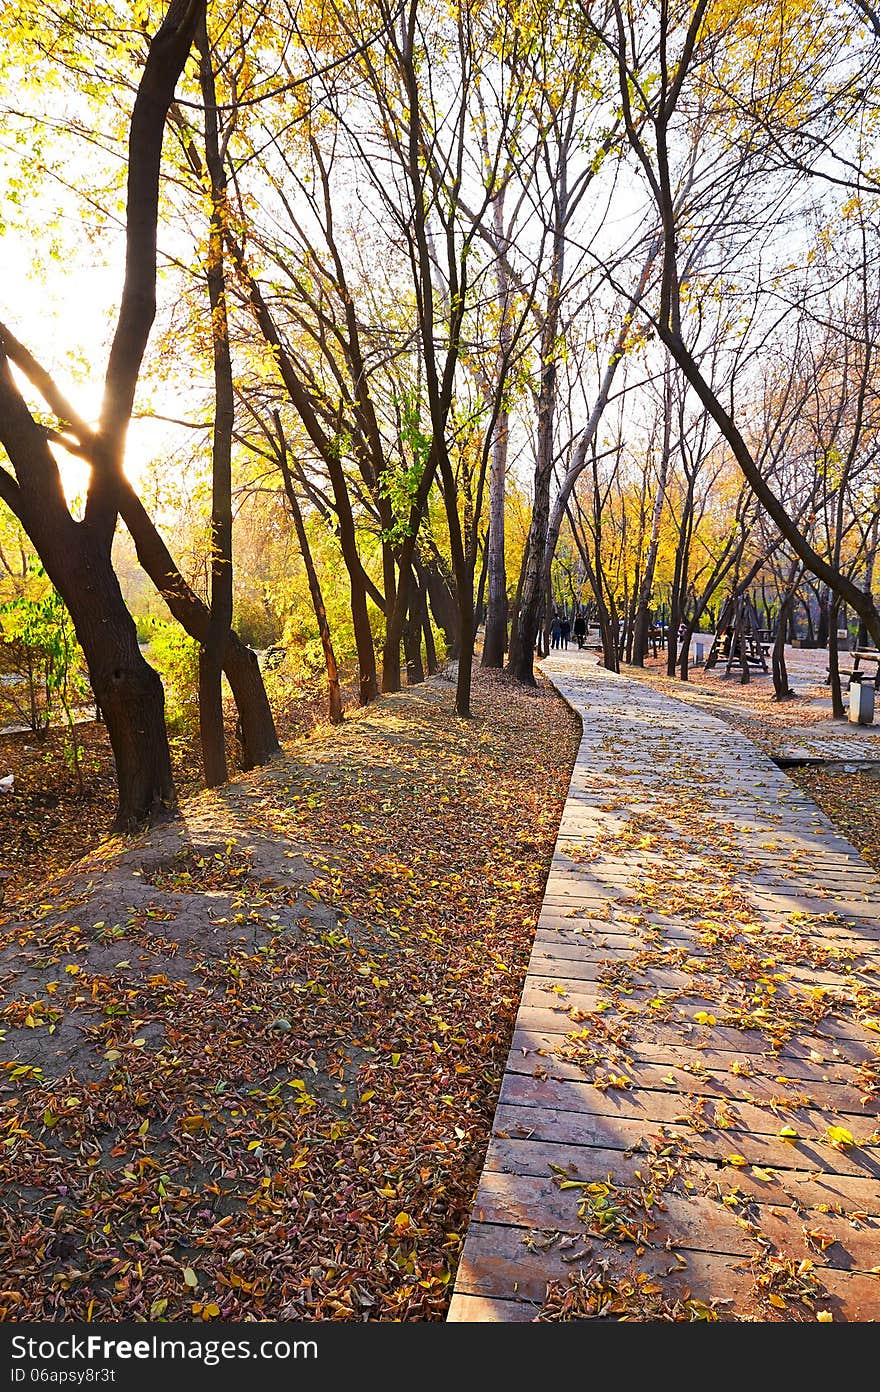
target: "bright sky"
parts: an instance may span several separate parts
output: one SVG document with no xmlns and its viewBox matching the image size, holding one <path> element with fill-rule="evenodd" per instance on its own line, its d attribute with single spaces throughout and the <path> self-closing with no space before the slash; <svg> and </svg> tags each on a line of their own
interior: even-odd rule
<svg viewBox="0 0 880 1392">
<path fill-rule="evenodd" d="M 28 201 L 28 219 L 39 232 L 44 212 L 47 220 L 62 216 L 54 241 L 63 248 L 63 258 L 50 259 L 42 239 L 39 245 L 11 221 L 0 233 L 0 317 L 51 373 L 82 415 L 95 424 L 100 410 L 107 357 L 117 313 L 124 272 L 124 240 L 121 231 L 103 230 L 97 236 L 85 220 L 73 195 L 56 186 L 43 194 L 44 210 Z M 161 421 L 133 420 L 130 426 L 125 471 L 137 483 L 149 463 L 166 453 L 173 439 L 180 440 L 180 429 Z M 151 396 L 150 405 L 164 415 L 184 418 L 201 417 L 201 407 L 190 395 L 167 384 Z M 60 449 L 57 454 L 69 497 L 84 494 L 88 469 Z M 0 141 L 0 192 L 13 168 Z M 146 405 L 143 391 L 134 405 L 136 412 Z M 28 400 L 36 407 L 33 391 L 28 390 Z"/>
</svg>

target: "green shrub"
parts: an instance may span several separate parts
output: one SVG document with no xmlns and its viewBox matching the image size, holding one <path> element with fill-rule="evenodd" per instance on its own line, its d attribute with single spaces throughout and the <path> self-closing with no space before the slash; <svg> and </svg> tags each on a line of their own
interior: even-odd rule
<svg viewBox="0 0 880 1392">
<path fill-rule="evenodd" d="M 160 674 L 165 690 L 165 712 L 168 729 L 178 733 L 192 731 L 198 727 L 199 714 L 198 695 L 199 671 L 199 644 L 176 623 L 153 620 L 149 641 L 148 658 Z"/>
</svg>

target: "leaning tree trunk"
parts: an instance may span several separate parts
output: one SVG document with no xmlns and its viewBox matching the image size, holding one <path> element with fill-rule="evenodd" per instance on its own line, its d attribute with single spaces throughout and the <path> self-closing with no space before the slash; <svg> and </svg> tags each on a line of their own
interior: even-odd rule
<svg viewBox="0 0 880 1392">
<path fill-rule="evenodd" d="M 116 764 L 118 803 L 114 827 L 125 833 L 168 816 L 177 808 L 164 715 L 164 693 L 158 673 L 146 662 L 140 650 L 134 622 L 126 606 L 112 565 L 102 546 L 91 541 L 86 523 L 68 521 L 64 536 L 55 535 L 54 542 L 39 548 L 46 571 L 68 608 L 86 661 L 96 701 L 102 710 Z"/>
<path fill-rule="evenodd" d="M 202 643 L 207 639 L 210 617 L 207 606 L 185 581 L 155 525 L 127 480 L 123 480 L 119 496 L 120 513 L 133 540 L 138 561 L 157 589 L 172 615 L 195 641 Z M 231 689 L 238 713 L 238 735 L 242 768 L 246 771 L 269 762 L 279 754 L 279 743 L 272 713 L 256 654 L 232 630 L 227 637 L 223 653 L 223 668 Z"/>
<path fill-rule="evenodd" d="M 223 655 L 223 669 L 229 684 L 238 713 L 236 736 L 239 746 L 241 767 L 245 772 L 268 763 L 279 755 L 280 747 L 273 717 L 257 655 L 233 630 L 228 635 Z"/>
</svg>

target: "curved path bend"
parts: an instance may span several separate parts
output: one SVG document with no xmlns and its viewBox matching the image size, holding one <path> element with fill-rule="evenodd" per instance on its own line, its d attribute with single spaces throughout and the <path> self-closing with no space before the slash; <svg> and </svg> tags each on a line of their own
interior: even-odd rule
<svg viewBox="0 0 880 1392">
<path fill-rule="evenodd" d="M 565 1308 L 670 1318 L 873 1320 L 880 1316 L 880 880 L 808 797 L 744 736 L 708 714 L 596 667 L 592 655 L 555 654 L 542 668 L 582 718 L 584 729 L 563 815 L 484 1168 L 460 1265 L 449 1320 L 524 1321 Z"/>
</svg>

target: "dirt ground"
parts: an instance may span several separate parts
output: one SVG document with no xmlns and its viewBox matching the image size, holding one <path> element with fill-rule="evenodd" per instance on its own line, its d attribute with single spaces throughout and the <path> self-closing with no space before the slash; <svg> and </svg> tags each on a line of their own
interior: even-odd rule
<svg viewBox="0 0 880 1392">
<path fill-rule="evenodd" d="M 55 727 L 38 740 L 32 733 L 0 734 L 0 780 L 12 775 L 15 783 L 9 792 L 0 787 L 0 901 L 7 909 L 24 902 L 40 884 L 101 844 L 113 819 L 116 805 L 113 757 L 105 725 L 89 720 L 76 725 L 77 742 L 80 747 L 79 772 L 71 759 L 69 734 Z M 201 758 L 196 730 L 185 733 L 170 732 L 169 739 L 175 784 L 180 797 L 192 796 L 202 787 Z M 275 715 L 281 741 L 292 740 L 323 726 L 325 719 L 323 694 L 309 694 L 295 703 L 289 702 Z M 234 711 L 230 703 L 227 713 L 227 750 L 231 768 L 237 756 L 234 735 Z"/>
<path fill-rule="evenodd" d="M 3 1271 L 0 1316 L 7 1319 L 437 1319 L 445 1312 L 485 1147 L 580 728 L 577 719 L 548 686 L 527 692 L 502 675 L 477 672 L 473 720 L 454 717 L 454 685 L 440 677 L 357 713 L 340 727 L 290 745 L 280 762 L 185 802 L 182 819 L 139 838 L 104 842 L 69 873 L 44 876 L 33 893 L 21 889 L 0 938 L 3 1043 L 0 1094 Z"/>
</svg>

